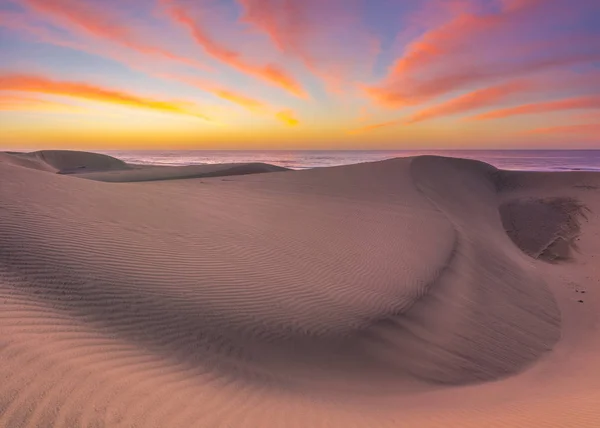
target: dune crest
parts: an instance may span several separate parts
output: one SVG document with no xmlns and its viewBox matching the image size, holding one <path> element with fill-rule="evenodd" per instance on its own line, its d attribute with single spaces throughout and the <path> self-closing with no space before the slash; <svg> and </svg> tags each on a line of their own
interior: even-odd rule
<svg viewBox="0 0 600 428">
<path fill-rule="evenodd" d="M 269 172 L 284 171 L 288 169 L 263 163 L 217 164 L 178 166 L 159 166 L 132 164 L 128 164 L 116 158 L 107 155 L 95 153 L 65 150 L 44 150 L 30 153 L 10 152 L 0 152 L 0 161 L 24 167 L 98 181 L 111 182 L 134 182 L 228 176 L 233 175 L 245 175 Z"/>
<path fill-rule="evenodd" d="M 42 150 L 28 153 L 12 152 L 0 153 L 0 161 L 6 162 L 34 169 L 54 172 L 63 174 L 80 172 L 97 171 L 125 170 L 131 168 L 126 163 L 116 158 L 106 155 L 96 153 L 65 150 Z"/>
<path fill-rule="evenodd" d="M 525 385 L 522 390 L 535 390 L 537 380 L 525 380 L 540 367 L 546 367 L 571 339 L 575 321 L 564 299 L 561 283 L 517 247 L 504 228 L 501 212 L 509 201 L 529 196 L 556 197 L 537 183 L 536 173 L 508 173 L 479 162 L 428 156 L 295 172 L 262 164 L 140 169 L 97 155 L 55 152 L 29 155 L 0 154 L 0 299 L 3 303 L 0 356 L 0 426 L 106 426 L 280 427 L 292 418 L 301 426 L 395 427 L 399 417 L 411 426 L 438 426 L 436 414 L 477 427 L 477 412 L 465 404 L 456 412 L 443 404 L 453 402 L 453 391 L 461 391 L 485 408 L 507 384 Z M 586 198 L 584 186 L 600 182 L 596 174 L 564 174 L 562 191 Z M 493 418 L 519 417 L 520 407 L 512 402 L 508 409 L 499 406 Z M 95 172 L 60 174 L 80 164 Z M 581 238 L 590 234 L 589 224 L 582 224 Z M 598 228 L 598 218 L 590 214 L 589 221 Z M 364 403 L 355 408 L 357 396 Z"/>
</svg>

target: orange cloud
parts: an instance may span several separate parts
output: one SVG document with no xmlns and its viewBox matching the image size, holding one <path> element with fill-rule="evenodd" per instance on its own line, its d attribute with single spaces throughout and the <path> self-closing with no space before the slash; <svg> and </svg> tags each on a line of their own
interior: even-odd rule
<svg viewBox="0 0 600 428">
<path fill-rule="evenodd" d="M 249 97 L 236 91 L 230 90 L 204 79 L 172 73 L 155 73 L 155 77 L 176 81 L 192 86 L 201 90 L 250 110 L 258 110 L 267 109 L 266 105 L 260 101 Z"/>
<path fill-rule="evenodd" d="M 383 128 L 388 127 L 394 126 L 403 123 L 403 120 L 394 120 L 392 121 L 384 122 L 361 127 L 349 131 L 350 134 L 354 134 L 361 133 Z"/>
<path fill-rule="evenodd" d="M 462 113 L 473 110 L 506 100 L 512 96 L 529 90 L 537 86 L 535 83 L 527 81 L 512 81 L 507 83 L 474 91 L 421 111 L 410 117 L 406 122 L 413 123 L 445 116 Z"/>
<path fill-rule="evenodd" d="M 403 124 L 410 124 L 432 119 L 466 112 L 508 99 L 512 96 L 530 90 L 539 86 L 536 82 L 521 80 L 517 80 L 474 91 L 426 109 L 416 113 L 407 119 L 399 119 L 391 121 L 369 125 L 350 131 L 352 133 L 360 133 Z"/>
<path fill-rule="evenodd" d="M 283 122 L 284 123 L 290 126 L 296 126 L 300 123 L 299 122 L 295 117 L 294 113 L 290 110 L 285 110 L 276 114 L 276 118 Z"/>
<path fill-rule="evenodd" d="M 528 131 L 525 133 L 532 134 L 542 134 L 546 135 L 550 134 L 555 134 L 576 135 L 582 137 L 594 137 L 600 140 L 600 124 L 596 123 L 591 124 L 582 124 L 559 126 L 543 128 L 539 128 Z"/>
<path fill-rule="evenodd" d="M 291 93 L 300 97 L 306 97 L 307 95 L 301 85 L 289 74 L 278 66 L 273 64 L 262 65 L 258 66 L 245 61 L 240 53 L 224 46 L 213 39 L 190 17 L 188 13 L 180 7 L 172 0 L 163 0 L 163 4 L 167 6 L 169 12 L 173 19 L 187 28 L 190 32 L 197 43 L 210 55 L 214 58 L 242 72 L 256 77 L 266 82 L 282 88 Z"/>
<path fill-rule="evenodd" d="M 263 103 L 231 90 L 225 89 L 205 79 L 193 78 L 188 78 L 172 73 L 167 73 L 158 71 L 132 57 L 114 49 L 106 49 L 100 46 L 89 44 L 66 38 L 49 30 L 48 28 L 34 25 L 27 20 L 27 16 L 22 14 L 12 14 L 0 12 L 0 25 L 26 32 L 41 41 L 105 57 L 119 62 L 131 69 L 142 72 L 150 76 L 160 79 L 176 81 L 184 83 L 251 110 L 257 110 L 267 108 Z"/>
<path fill-rule="evenodd" d="M 189 85 L 255 112 L 266 112 L 275 110 L 262 102 L 235 91 L 220 86 L 205 79 L 195 78 L 189 78 L 171 73 L 158 72 L 128 56 L 123 54 L 116 50 L 109 50 L 92 45 L 79 42 L 73 39 L 67 39 L 45 27 L 34 25 L 27 20 L 28 16 L 21 14 L 0 12 L 0 25 L 26 32 L 33 35 L 38 39 L 44 42 L 92 53 L 118 61 L 132 69 L 143 72 L 153 77 L 181 82 Z"/>
<path fill-rule="evenodd" d="M 218 97 L 239 105 L 249 110 L 253 111 L 264 110 L 266 109 L 266 105 L 259 101 L 238 93 L 234 92 L 230 90 L 222 89 L 218 89 L 216 88 L 211 91 L 214 95 Z"/>
<path fill-rule="evenodd" d="M 80 113 L 88 111 L 85 108 L 78 106 L 32 97 L 18 95 L 0 94 L 0 111 L 22 111 L 39 112 L 62 113 Z"/>
<path fill-rule="evenodd" d="M 180 103 L 157 100 L 119 91 L 79 82 L 59 81 L 40 76 L 24 74 L 9 74 L 0 76 L 0 90 L 20 91 L 59 95 L 73 97 L 91 101 L 96 101 L 169 113 L 188 115 L 208 120 L 206 116 L 195 111 L 189 103 Z"/>
<path fill-rule="evenodd" d="M 221 87 L 213 83 L 197 78 L 177 75 L 165 74 L 160 74 L 158 77 L 174 80 L 196 87 L 215 96 L 240 106 L 255 113 L 270 115 L 287 124 L 293 126 L 299 124 L 299 121 L 296 119 L 293 111 L 289 109 L 281 111 L 276 111 L 276 108 L 261 101 L 235 91 Z"/>
<path fill-rule="evenodd" d="M 518 115 L 553 112 L 557 111 L 583 109 L 600 109 L 600 96 L 586 96 L 547 102 L 534 103 L 493 111 L 476 116 L 472 119 L 480 120 L 504 118 Z"/>
<path fill-rule="evenodd" d="M 24 4 L 41 14 L 52 17 L 62 23 L 99 38 L 108 40 L 136 51 L 143 54 L 151 55 L 197 67 L 201 69 L 210 70 L 208 66 L 192 59 L 181 56 L 159 47 L 150 45 L 140 40 L 140 36 L 133 31 L 132 26 L 120 23 L 120 18 L 114 14 L 109 13 L 109 9 L 96 7 L 92 3 L 79 0 L 22 0 Z"/>
<path fill-rule="evenodd" d="M 588 112 L 575 115 L 574 117 L 576 120 L 589 121 L 595 121 L 599 123 L 600 123 L 600 111 L 596 111 L 592 112 Z"/>
<path fill-rule="evenodd" d="M 231 90 L 204 79 L 157 71 L 149 65 L 145 66 L 134 58 L 112 48 L 112 50 L 66 38 L 49 30 L 48 28 L 34 25 L 27 20 L 27 15 L 21 14 L 0 12 L 0 25 L 25 32 L 32 35 L 37 39 L 44 42 L 102 56 L 122 63 L 131 69 L 145 73 L 150 76 L 160 79 L 176 81 L 189 85 L 254 112 L 265 113 L 275 115 L 275 108 L 243 94 L 238 91 Z"/>
</svg>

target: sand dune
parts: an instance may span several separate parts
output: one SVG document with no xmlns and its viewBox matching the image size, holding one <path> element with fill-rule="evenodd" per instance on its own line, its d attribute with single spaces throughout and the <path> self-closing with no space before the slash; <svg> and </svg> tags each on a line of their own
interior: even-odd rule
<svg viewBox="0 0 600 428">
<path fill-rule="evenodd" d="M 29 153 L 13 152 L 8 152 L 0 153 L 0 161 L 13 164 L 40 170 L 62 173 L 96 171 L 126 170 L 132 168 L 124 162 L 113 157 L 101 154 L 86 152 L 63 150 L 44 150 Z"/>
<path fill-rule="evenodd" d="M 61 174 L 77 175 L 79 177 L 98 181 L 113 182 L 129 182 L 152 181 L 238 175 L 245 175 L 268 172 L 285 171 L 286 168 L 261 163 L 233 164 L 215 164 L 180 166 L 159 166 L 128 164 L 116 158 L 106 155 L 96 153 L 64 150 L 44 150 L 30 153 L 8 152 L 0 153 L 0 162 Z"/>
<path fill-rule="evenodd" d="M 600 425 L 600 347 L 598 297 L 600 242 L 600 175 L 592 173 L 526 173 L 501 171 L 480 162 L 427 156 L 294 172 L 263 164 L 140 168 L 103 155 L 45 150 L 30 154 L 0 153 L 0 426 L 13 427 L 438 427 L 594 427 Z"/>
</svg>

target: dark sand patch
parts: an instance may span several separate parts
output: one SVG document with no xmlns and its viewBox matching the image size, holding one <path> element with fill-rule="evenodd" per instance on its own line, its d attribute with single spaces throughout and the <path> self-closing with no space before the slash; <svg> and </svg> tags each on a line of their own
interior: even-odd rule
<svg viewBox="0 0 600 428">
<path fill-rule="evenodd" d="M 587 208 L 575 199 L 571 198 L 548 198 L 544 199 L 520 199 L 511 201 L 501 205 L 499 209 L 503 225 L 507 233 L 514 243 L 523 251 L 532 257 L 551 262 L 562 261 L 570 259 L 572 250 L 576 248 L 575 239 L 579 236 L 581 219 L 586 219 Z"/>
</svg>

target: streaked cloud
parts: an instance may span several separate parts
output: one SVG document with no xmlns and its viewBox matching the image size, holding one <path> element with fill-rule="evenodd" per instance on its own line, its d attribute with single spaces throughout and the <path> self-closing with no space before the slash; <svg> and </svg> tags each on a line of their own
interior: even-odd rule
<svg viewBox="0 0 600 428">
<path fill-rule="evenodd" d="M 285 124 L 291 126 L 296 126 L 300 123 L 298 119 L 296 119 L 294 112 L 290 110 L 286 110 L 279 112 L 278 112 L 275 117 Z"/>
<path fill-rule="evenodd" d="M 494 86 L 473 91 L 455 98 L 443 103 L 432 106 L 413 115 L 407 119 L 406 123 L 414 123 L 436 118 L 455 115 L 467 112 L 499 103 L 509 99 L 515 95 L 520 94 L 538 85 L 531 81 L 520 80 L 518 81 L 512 81 Z"/>
<path fill-rule="evenodd" d="M 366 132 L 399 125 L 408 125 L 433 119 L 453 116 L 496 104 L 510 99 L 515 96 L 539 87 L 539 84 L 534 81 L 524 80 L 515 80 L 489 87 L 476 90 L 451 99 L 445 102 L 434 105 L 419 111 L 406 118 L 383 122 L 361 127 L 350 132 Z"/>
<path fill-rule="evenodd" d="M 111 41 L 141 53 L 198 67 L 202 69 L 211 69 L 208 66 L 192 58 L 183 56 L 144 41 L 142 36 L 138 34 L 131 22 L 122 22 L 122 18 L 109 7 L 102 7 L 101 3 L 77 0 L 21 0 L 23 4 L 40 14 L 53 18 L 57 23 L 72 29 Z"/>
<path fill-rule="evenodd" d="M 565 136 L 574 135 L 580 137 L 592 137 L 599 141 L 600 141 L 600 123 L 592 123 L 590 124 L 583 124 L 565 125 L 533 129 L 525 132 L 529 134 L 552 135 L 561 135 Z"/>
<path fill-rule="evenodd" d="M 192 103 L 160 100 L 86 83 L 56 80 L 43 76 L 24 74 L 9 74 L 0 76 L 0 90 L 11 91 L 34 92 L 44 94 L 52 94 L 78 98 L 90 101 L 109 103 L 117 105 L 144 109 L 167 113 L 179 114 L 193 116 L 206 120 L 210 120 L 209 118 L 195 109 Z"/>
<path fill-rule="evenodd" d="M 551 35 L 547 41 L 542 41 L 535 35 L 542 29 L 550 29 L 559 24 L 565 25 L 574 20 L 572 2 L 561 0 L 546 2 L 542 0 L 504 0 L 498 9 L 482 12 L 476 8 L 477 2 L 467 1 L 452 3 L 454 7 L 449 19 L 407 45 L 404 55 L 395 62 L 386 77 L 380 83 L 365 87 L 366 94 L 380 105 L 393 108 L 419 104 L 450 92 L 503 79 L 509 79 L 550 69 L 588 63 L 600 60 L 600 49 L 594 47 L 600 43 L 598 36 L 580 36 L 568 41 Z M 579 14 L 596 7 L 591 1 L 583 0 Z M 537 21 L 536 33 L 531 31 L 532 19 Z"/>
<path fill-rule="evenodd" d="M 200 89 L 222 99 L 239 106 L 254 113 L 266 115 L 270 115 L 283 122 L 295 125 L 300 123 L 294 117 L 292 110 L 288 109 L 281 112 L 276 107 L 242 93 L 218 86 L 214 83 L 194 77 L 177 75 L 162 75 L 162 77 L 182 82 Z"/>
<path fill-rule="evenodd" d="M 27 19 L 27 15 L 15 13 L 0 13 L 0 24 L 26 33 L 43 42 L 105 57 L 123 64 L 132 70 L 139 71 L 151 77 L 163 80 L 180 82 L 193 87 L 227 101 L 245 108 L 254 112 L 264 112 L 276 109 L 263 102 L 248 96 L 238 90 L 228 88 L 206 78 L 192 77 L 172 72 L 160 71 L 160 67 L 153 67 L 149 64 L 116 49 L 109 49 L 104 46 L 83 42 L 76 39 L 70 39 L 43 26 L 36 25 Z"/>
<path fill-rule="evenodd" d="M 258 65 L 244 58 L 242 53 L 228 47 L 220 43 L 212 37 L 205 30 L 199 20 L 192 17 L 194 10 L 188 6 L 187 8 L 182 7 L 176 0 L 161 0 L 174 20 L 187 28 L 195 40 L 204 50 L 207 54 L 221 62 L 241 72 L 258 78 L 268 83 L 279 87 L 299 97 L 306 97 L 307 94 L 300 83 L 289 73 L 280 66 L 275 64 L 270 63 Z"/>
<path fill-rule="evenodd" d="M 261 110 L 265 110 L 266 108 L 265 104 L 257 100 L 235 92 L 231 91 L 231 90 L 215 88 L 211 92 L 218 97 L 239 105 L 250 110 L 254 111 Z"/>
<path fill-rule="evenodd" d="M 356 128 L 349 131 L 350 134 L 358 134 L 362 133 L 390 127 L 400 125 L 405 121 L 403 119 L 394 120 L 380 123 L 377 123 Z"/>
<path fill-rule="evenodd" d="M 314 74 L 326 82 L 330 89 L 339 90 L 345 82 L 358 72 L 370 72 L 377 54 L 380 50 L 380 41 L 368 31 L 361 19 L 363 10 L 370 4 L 365 0 L 304 0 L 300 1 L 280 0 L 238 0 L 244 11 L 243 20 L 268 35 L 275 46 L 288 57 L 297 58 Z M 361 52 L 361 62 L 356 62 L 356 52 Z"/>
<path fill-rule="evenodd" d="M 56 113 L 84 113 L 89 111 L 83 107 L 46 99 L 35 97 L 21 95 L 5 94 L 0 92 L 0 111 L 16 111 L 33 112 Z"/>
<path fill-rule="evenodd" d="M 475 116 L 474 119 L 480 120 L 505 118 L 520 115 L 545 113 L 552 112 L 569 110 L 600 109 L 600 96 L 584 96 L 579 97 L 553 101 L 533 103 L 502 109 L 492 111 Z"/>
</svg>

